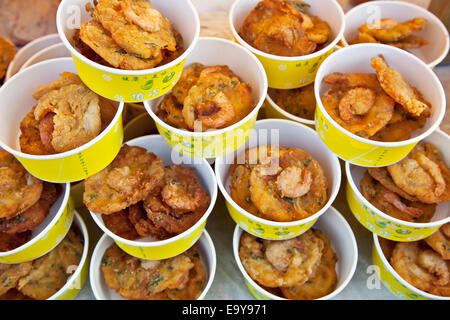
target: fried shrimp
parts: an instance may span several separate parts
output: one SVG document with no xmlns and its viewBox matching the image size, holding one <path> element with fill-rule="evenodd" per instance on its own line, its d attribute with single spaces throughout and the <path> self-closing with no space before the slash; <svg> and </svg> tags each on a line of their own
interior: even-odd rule
<svg viewBox="0 0 450 320">
<path fill-rule="evenodd" d="M 448 284 L 450 279 L 450 274 L 447 265 L 440 255 L 432 250 L 428 250 L 421 251 L 418 256 L 417 261 L 419 265 L 429 271 L 435 278 L 432 283 L 437 286 L 442 286 Z"/>
<path fill-rule="evenodd" d="M 305 28 L 306 30 L 306 34 L 309 40 L 317 44 L 322 44 L 327 42 L 330 36 L 331 31 L 329 26 L 328 23 L 322 20 L 318 17 L 316 16 L 312 16 L 311 19 L 313 26 L 310 28 Z M 305 14 L 302 15 L 305 16 Z"/>
<path fill-rule="evenodd" d="M 103 170 L 85 180 L 85 191 L 83 196 L 83 200 L 89 210 L 96 213 L 111 214 L 124 209 L 144 199 L 160 182 L 164 175 L 163 160 L 152 153 L 148 153 L 145 149 L 139 147 L 124 145 L 117 156 L 109 166 Z"/>
<path fill-rule="evenodd" d="M 345 121 L 351 121 L 354 115 L 364 115 L 371 109 L 375 102 L 375 92 L 368 88 L 357 87 L 350 90 L 346 92 L 342 98 L 339 103 L 339 113 L 341 118 Z"/>
<path fill-rule="evenodd" d="M 5 76 L 6 72 L 7 69 L 10 63 L 14 58 L 17 52 L 16 46 L 10 41 L 6 38 L 0 37 L 0 80 Z"/>
<path fill-rule="evenodd" d="M 425 18 L 415 18 L 411 20 L 401 23 L 394 23 L 395 20 L 391 19 L 383 19 L 379 24 L 379 28 L 376 27 L 376 24 L 367 25 L 362 25 L 359 29 L 360 32 L 368 34 L 372 36 L 379 41 L 386 42 L 395 42 L 403 39 L 411 35 L 415 31 L 422 30 L 427 22 Z"/>
<path fill-rule="evenodd" d="M 303 283 L 289 287 L 280 287 L 282 293 L 287 299 L 300 300 L 311 300 L 323 297 L 334 291 L 337 285 L 338 277 L 336 270 L 336 265 L 338 258 L 331 246 L 329 239 L 321 230 L 313 230 L 315 234 L 323 240 L 324 246 L 322 253 L 322 257 L 317 269 L 307 281 Z"/>
<path fill-rule="evenodd" d="M 312 230 L 308 230 L 307 232 L 293 239 L 287 240 L 267 241 L 263 241 L 247 233 L 243 233 L 240 240 L 239 256 L 245 269 L 248 273 L 250 277 L 262 285 L 270 288 L 281 287 L 287 287 L 306 282 L 310 277 L 316 271 L 322 257 L 322 253 L 324 246 L 323 240 L 316 235 Z"/>
<path fill-rule="evenodd" d="M 164 18 L 161 13 L 154 8 L 149 1 L 135 0 L 125 0 L 120 3 L 125 16 L 128 21 L 138 26 L 144 30 L 150 32 L 155 32 L 160 31 L 163 26 L 164 22 Z"/>
<path fill-rule="evenodd" d="M 441 255 L 444 260 L 450 260 L 450 223 L 443 226 L 435 232 L 430 236 L 425 239 L 425 242 L 435 251 Z"/>
<path fill-rule="evenodd" d="M 291 198 L 295 198 L 300 197 L 308 193 L 311 187 L 312 183 L 312 176 L 311 172 L 305 169 L 295 166 L 290 166 L 285 168 L 278 174 L 276 182 L 277 188 L 280 193 L 282 198 L 286 197 Z"/>
<path fill-rule="evenodd" d="M 187 286 L 191 285 L 190 280 L 191 275 L 196 276 L 202 272 L 197 267 L 198 261 L 194 260 L 195 253 L 191 253 L 195 248 L 172 258 L 157 261 L 145 260 L 140 260 L 125 253 L 116 244 L 112 244 L 106 251 L 102 259 L 102 271 L 107 285 L 118 293 L 124 298 L 134 300 L 166 300 L 171 298 L 167 293 L 172 290 L 177 289 L 182 290 L 187 289 Z M 173 291 L 171 296 L 175 298 L 177 292 Z M 198 278 L 194 280 L 193 286 L 196 286 Z M 195 269 L 192 273 L 191 269 Z"/>
<path fill-rule="evenodd" d="M 423 98 L 416 88 L 412 87 L 405 78 L 404 76 L 397 71 L 389 67 L 382 55 L 377 58 L 371 58 L 371 66 L 375 69 L 377 77 L 384 91 L 398 103 L 404 107 L 407 112 L 416 117 L 418 117 L 423 114 L 428 116 L 430 113 L 430 107 L 427 102 L 424 101 Z"/>
<path fill-rule="evenodd" d="M 20 163 L 13 155 L 5 151 L 0 151 L 0 218 L 11 219 L 24 212 L 36 203 L 41 196 L 43 188 L 43 182 L 39 180 L 27 172 L 25 168 Z"/>
<path fill-rule="evenodd" d="M 380 183 L 387 189 L 397 194 L 401 197 L 406 199 L 410 201 L 418 201 L 417 199 L 406 192 L 404 191 L 395 184 L 386 167 L 381 167 L 377 168 L 368 168 L 368 173 L 376 180 Z"/>
</svg>

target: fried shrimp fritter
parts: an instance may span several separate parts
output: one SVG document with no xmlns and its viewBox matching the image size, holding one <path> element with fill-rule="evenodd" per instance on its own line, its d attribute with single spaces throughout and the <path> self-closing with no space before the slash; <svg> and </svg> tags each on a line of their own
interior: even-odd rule
<svg viewBox="0 0 450 320">
<path fill-rule="evenodd" d="M 314 91 L 314 84 L 312 84 L 307 86 L 295 89 L 275 89 L 269 88 L 269 95 L 274 101 L 278 105 L 283 109 L 288 112 L 296 116 L 306 119 L 310 120 L 314 120 L 316 104 L 316 101 Z"/>
<path fill-rule="evenodd" d="M 17 52 L 16 46 L 10 41 L 6 38 L 0 37 L 0 80 L 5 76 L 7 68 L 15 56 Z"/>
<path fill-rule="evenodd" d="M 0 219 L 0 232 L 4 232 L 10 234 L 22 233 L 34 229 L 44 221 L 50 210 L 51 206 L 55 203 L 58 198 L 60 193 L 59 186 L 48 182 L 44 182 L 41 197 L 36 203 L 26 210 L 13 218 L 9 219 Z"/>
<path fill-rule="evenodd" d="M 80 262 L 83 251 L 83 242 L 81 237 L 71 228 L 66 236 L 57 247 L 45 255 L 33 261 L 31 270 L 26 276 L 21 278 L 17 285 L 17 289 L 23 294 L 31 298 L 38 300 L 45 300 L 52 296 L 64 286 L 71 275 L 71 268 L 78 266 Z"/>
<path fill-rule="evenodd" d="M 130 221 L 129 216 L 128 209 L 124 209 L 118 212 L 106 215 L 102 215 L 102 219 L 105 225 L 110 231 L 119 236 L 125 239 L 131 240 L 135 240 L 141 237 L 137 232 L 134 226 Z"/>
<path fill-rule="evenodd" d="M 150 191 L 159 184 L 164 175 L 163 160 L 152 153 L 148 153 L 146 149 L 140 147 L 130 146 L 125 144 L 111 164 L 103 170 L 85 180 L 85 191 L 83 197 L 83 201 L 90 211 L 97 213 L 110 214 L 120 211 L 144 199 Z"/>
<path fill-rule="evenodd" d="M 444 225 L 430 236 L 425 239 L 425 242 L 435 251 L 441 255 L 444 260 L 450 260 L 450 222 Z"/>
<path fill-rule="evenodd" d="M 375 69 L 377 77 L 384 91 L 398 103 L 404 107 L 407 112 L 416 117 L 418 117 L 423 114 L 428 116 L 430 113 L 430 107 L 428 103 L 424 101 L 422 96 L 418 90 L 410 85 L 403 75 L 397 71 L 389 67 L 382 55 L 377 58 L 371 58 L 371 66 Z"/>
<path fill-rule="evenodd" d="M 413 19 L 402 23 L 398 23 L 394 20 L 390 19 L 389 23 L 386 23 L 386 19 L 380 23 L 380 28 L 376 28 L 376 23 L 369 25 L 366 24 L 361 26 L 359 29 L 360 32 L 368 34 L 372 36 L 377 40 L 383 42 L 396 42 L 405 38 L 411 35 L 415 31 L 423 29 L 427 22 L 427 20 L 423 18 L 415 18 Z"/>
<path fill-rule="evenodd" d="M 18 264 L 0 264 L 0 296 L 4 294 L 10 290 L 15 288 L 21 278 L 29 274 L 32 268 L 32 261 Z"/>
<path fill-rule="evenodd" d="M 270 288 L 281 287 L 288 287 L 305 283 L 316 271 L 321 259 L 324 246 L 323 240 L 315 234 L 311 229 L 296 238 L 286 240 L 263 240 L 247 233 L 243 233 L 240 240 L 239 256 L 245 269 L 248 273 L 250 277 L 262 285 Z"/>
<path fill-rule="evenodd" d="M 264 0 L 259 2 L 246 18 L 239 33 L 242 38 L 253 47 L 267 53 L 282 56 L 301 56 L 313 53 L 318 48 L 318 44 L 322 44 L 328 41 L 330 34 L 330 27 L 326 22 L 315 16 L 309 16 L 306 12 L 306 7 L 302 4 L 296 1 L 274 0 Z"/>
<path fill-rule="evenodd" d="M 311 300 L 323 297 L 333 292 L 336 288 L 338 280 L 338 276 L 336 270 L 336 265 L 338 258 L 331 246 L 331 244 L 327 236 L 321 230 L 313 230 L 314 233 L 323 240 L 324 244 L 321 261 L 313 275 L 304 283 L 288 287 L 280 287 L 282 293 L 287 299 L 298 300 Z"/>
<path fill-rule="evenodd" d="M 58 90 L 64 87 L 71 85 L 83 84 L 79 76 L 73 73 L 69 72 L 63 72 L 60 74 L 60 78 L 53 82 L 49 84 L 40 85 L 33 93 L 32 95 L 34 99 L 38 100 L 45 95 L 54 90 Z"/>
<path fill-rule="evenodd" d="M 52 154 L 56 153 L 51 144 L 44 144 L 42 140 L 41 141 L 40 122 L 35 119 L 34 112 L 37 106 L 34 106 L 31 111 L 27 114 L 20 124 L 20 129 L 21 133 L 19 137 L 19 140 L 21 151 L 28 154 L 37 155 L 45 155 Z"/>
<path fill-rule="evenodd" d="M 11 219 L 24 212 L 36 203 L 41 196 L 43 188 L 43 182 L 30 174 L 26 170 L 13 155 L 1 149 L 0 154 L 0 218 Z"/>
<path fill-rule="evenodd" d="M 195 299 L 194 295 L 198 295 L 204 288 L 195 288 L 198 284 L 202 273 L 199 269 L 198 263 L 200 262 L 196 256 L 197 252 L 194 248 L 189 249 L 188 251 L 172 258 L 161 260 L 141 260 L 131 256 L 122 251 L 115 243 L 106 250 L 102 260 L 102 271 L 107 285 L 118 293 L 124 298 L 134 300 L 170 300 L 171 296 L 177 299 L 177 293 L 185 293 L 181 296 L 192 299 Z M 205 283 L 205 279 L 200 282 Z M 191 284 L 191 276 L 193 280 Z"/>
</svg>

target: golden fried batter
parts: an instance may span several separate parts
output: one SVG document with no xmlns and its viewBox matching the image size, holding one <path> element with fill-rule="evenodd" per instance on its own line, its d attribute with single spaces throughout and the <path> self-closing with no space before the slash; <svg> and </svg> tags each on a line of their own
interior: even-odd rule
<svg viewBox="0 0 450 320">
<path fill-rule="evenodd" d="M 450 222 L 444 225 L 430 236 L 425 239 L 425 242 L 435 251 L 441 255 L 444 260 L 450 260 Z"/>
<path fill-rule="evenodd" d="M 368 34 L 375 38 L 377 40 L 386 43 L 399 41 L 411 35 L 415 31 L 423 29 L 427 22 L 427 20 L 423 18 L 414 18 L 414 19 L 407 21 L 403 23 L 398 23 L 392 19 L 383 19 L 379 23 L 379 28 L 377 28 L 377 22 L 370 25 L 362 25 L 359 29 L 360 32 Z"/>
<path fill-rule="evenodd" d="M 102 215 L 102 219 L 105 225 L 110 231 L 119 236 L 125 239 L 131 240 L 135 240 L 140 238 L 140 236 L 137 232 L 134 226 L 131 222 L 129 218 L 128 209 L 125 209 L 118 212 L 106 215 Z"/>
<path fill-rule="evenodd" d="M 39 180 L 27 172 L 26 170 L 14 156 L 1 149 L 0 154 L 0 219 L 3 218 L 10 219 L 24 212 L 36 203 L 41 196 L 43 186 L 43 182 Z"/>
<path fill-rule="evenodd" d="M 26 262 L 18 264 L 0 264 L 0 296 L 12 289 L 16 287 L 20 279 L 25 276 L 28 275 L 32 268 L 32 262 Z"/>
<path fill-rule="evenodd" d="M 20 131 L 19 142 L 21 151 L 28 154 L 37 155 L 45 155 L 52 154 L 56 153 L 50 144 L 45 145 L 41 139 L 40 125 L 40 121 L 35 119 L 34 112 L 37 106 L 34 106 L 30 112 L 23 119 L 20 124 Z"/>
<path fill-rule="evenodd" d="M 273 100 L 276 104 L 286 111 L 298 117 L 310 120 L 314 120 L 316 104 L 316 101 L 314 91 L 314 84 L 312 84 L 301 88 L 284 90 L 282 89 L 275 89 L 269 88 L 269 95 Z"/>
<path fill-rule="evenodd" d="M 62 88 L 70 85 L 79 84 L 79 85 L 83 84 L 83 83 L 78 75 L 70 72 L 63 72 L 60 74 L 60 78 L 49 84 L 40 85 L 33 93 L 32 95 L 34 99 L 38 100 L 46 94 L 54 90 L 58 90 Z"/>
<path fill-rule="evenodd" d="M 164 175 L 163 160 L 152 153 L 148 153 L 147 150 L 139 147 L 129 146 L 125 144 L 121 149 L 118 155 L 110 165 L 100 172 L 90 177 L 85 180 L 85 191 L 83 196 L 83 200 L 88 209 L 95 213 L 110 214 L 120 211 L 144 199 L 150 191 L 159 184 Z"/>
</svg>

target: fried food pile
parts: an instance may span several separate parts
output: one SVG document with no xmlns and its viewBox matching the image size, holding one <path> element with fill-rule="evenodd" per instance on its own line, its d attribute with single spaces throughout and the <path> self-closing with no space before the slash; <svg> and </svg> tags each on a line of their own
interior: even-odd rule
<svg viewBox="0 0 450 320">
<path fill-rule="evenodd" d="M 99 96 L 84 85 L 78 75 L 68 72 L 62 72 L 59 79 L 50 84 L 39 86 L 32 95 L 38 102 L 19 124 L 21 133 L 19 139 L 21 151 L 28 154 L 43 155 L 62 153 L 79 147 L 93 139 L 111 122 L 115 115 L 117 108 L 111 101 Z"/>
<path fill-rule="evenodd" d="M 0 264 L 0 300 L 21 300 L 26 299 L 45 300 L 57 293 L 66 283 L 80 262 L 84 247 L 83 240 L 78 231 L 72 227 L 60 244 L 47 254 L 32 261 L 16 264 Z"/>
<path fill-rule="evenodd" d="M 302 1 L 298 0 L 262 0 L 257 5 L 248 15 L 243 24 L 239 33 L 243 40 L 253 47 L 267 53 L 280 56 L 301 56 L 310 54 L 321 49 L 325 46 L 329 39 L 331 31 L 328 23 L 315 16 L 308 14 L 307 11 L 309 5 Z"/>
<path fill-rule="evenodd" d="M 434 145 L 424 142 L 420 142 L 404 159 L 392 165 L 386 167 L 374 168 L 368 169 L 360 183 L 363 196 L 376 207 L 383 212 L 391 216 L 401 220 L 413 222 L 429 222 L 435 213 L 437 204 L 450 200 L 450 171 L 444 163 L 438 150 Z"/>
<path fill-rule="evenodd" d="M 233 200 L 242 208 L 250 213 L 267 220 L 283 222 L 295 221 L 307 218 L 320 210 L 328 202 L 328 183 L 320 164 L 308 153 L 299 149 L 287 147 L 263 146 L 245 150 L 245 162 L 237 158 L 230 169 L 230 193 Z"/>
<path fill-rule="evenodd" d="M 0 37 L 0 81 L 5 75 L 9 65 L 14 58 L 17 52 L 16 46 L 10 41 L 6 38 Z"/>
<path fill-rule="evenodd" d="M 207 280 L 206 272 L 198 250 L 194 247 L 179 255 L 172 258 L 161 260 L 142 260 L 129 255 L 121 250 L 116 244 L 112 244 L 106 251 L 102 259 L 102 264 L 101 268 L 107 285 L 123 297 L 132 300 L 194 300 L 198 298 L 206 286 Z"/>
<path fill-rule="evenodd" d="M 338 279 L 336 271 L 337 256 L 333 250 L 326 234 L 316 229 L 311 229 L 296 238 L 285 240 L 269 240 L 261 239 L 247 233 L 243 233 L 240 240 L 239 257 L 245 269 L 251 278 L 267 290 L 285 298 L 295 300 L 313 300 L 327 295 L 334 291 L 337 285 Z"/>
<path fill-rule="evenodd" d="M 450 224 L 449 222 L 429 237 L 421 241 L 405 242 L 396 242 L 380 238 L 380 244 L 387 259 L 398 274 L 406 281 L 416 288 L 434 295 L 450 297 Z"/>
<path fill-rule="evenodd" d="M 412 34 L 416 31 L 422 30 L 425 27 L 427 20 L 423 18 L 415 18 L 411 20 L 400 23 L 394 19 L 390 18 L 384 18 L 376 21 L 370 24 L 364 24 L 358 29 L 359 33 L 357 37 L 350 42 L 350 44 L 365 43 L 380 43 L 397 47 L 405 50 L 419 48 L 429 43 L 427 40 L 419 36 Z"/>
<path fill-rule="evenodd" d="M 154 154 L 140 147 L 129 146 L 125 144 L 115 159 L 107 168 L 85 180 L 85 191 L 83 197 L 84 203 L 90 211 L 101 214 L 106 227 L 119 236 L 131 240 L 150 236 L 159 240 L 170 238 L 187 230 L 192 226 L 203 216 L 210 204 L 210 196 L 200 185 L 193 168 L 184 167 L 180 165 L 173 165 L 163 166 L 163 160 Z"/>
<path fill-rule="evenodd" d="M 295 89 L 277 89 L 269 88 L 268 93 L 275 103 L 284 110 L 296 116 L 301 118 L 310 120 L 314 120 L 315 116 L 316 101 L 314 91 L 314 83 L 307 86 Z"/>
<path fill-rule="evenodd" d="M 413 132 L 425 126 L 427 120 L 431 115 L 431 105 L 424 98 L 419 90 L 413 86 L 397 71 L 389 66 L 382 55 L 371 58 L 371 66 L 375 69 L 375 74 L 349 73 L 333 73 L 326 76 L 323 80 L 326 84 L 332 85 L 330 89 L 321 96 L 323 105 L 328 113 L 340 126 L 354 134 L 367 139 L 387 142 L 400 141 L 410 139 Z"/>
<path fill-rule="evenodd" d="M 0 252 L 10 251 L 26 243 L 31 238 L 31 231 L 41 224 L 49 213 L 51 207 L 56 201 L 61 193 L 61 189 L 59 185 L 41 181 L 30 174 L 26 170 L 14 156 L 7 152 L 2 150 L 0 153 Z"/>
<path fill-rule="evenodd" d="M 165 95 L 158 108 L 157 115 L 166 123 L 177 128 L 192 131 L 207 131 L 213 129 L 218 129 L 228 127 L 241 120 L 250 113 L 255 106 L 251 91 L 251 87 L 245 83 L 226 66 L 205 66 L 199 63 L 194 63 L 184 69 L 180 79 L 169 94 Z"/>
<path fill-rule="evenodd" d="M 183 54 L 183 40 L 180 34 L 175 30 L 170 21 L 154 8 L 149 0 L 97 0 L 94 5 L 86 4 L 86 10 L 90 12 L 92 19 L 82 24 L 79 31 L 74 34 L 73 42 L 83 55 L 95 62 L 119 69 L 133 70 L 150 69 L 168 63 Z"/>
</svg>

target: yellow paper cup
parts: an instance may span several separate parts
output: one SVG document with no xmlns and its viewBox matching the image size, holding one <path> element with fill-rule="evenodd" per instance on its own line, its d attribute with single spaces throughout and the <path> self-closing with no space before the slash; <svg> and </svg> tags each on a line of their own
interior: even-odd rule
<svg viewBox="0 0 450 320">
<path fill-rule="evenodd" d="M 119 295 L 115 290 L 108 287 L 106 283 L 101 269 L 102 263 L 102 259 L 106 250 L 114 243 L 113 239 L 104 234 L 98 242 L 94 250 L 90 267 L 90 281 L 92 290 L 96 299 L 99 300 L 127 300 Z M 216 251 L 212 240 L 207 231 L 203 230 L 201 237 L 197 240 L 197 249 L 198 249 L 203 263 L 205 267 L 208 280 L 206 286 L 197 300 L 201 300 L 205 298 L 205 296 L 209 290 L 214 279 L 216 270 Z"/>
<path fill-rule="evenodd" d="M 71 57 L 70 53 L 66 48 L 62 42 L 55 44 L 48 47 L 39 51 L 28 59 L 21 67 L 20 70 L 21 71 L 25 69 L 30 66 L 46 60 L 54 59 L 58 58 Z"/>
<path fill-rule="evenodd" d="M 115 234 L 106 227 L 103 221 L 101 214 L 90 212 L 95 222 L 109 237 L 113 238 L 117 245 L 127 253 L 141 259 L 166 259 L 177 255 L 187 250 L 199 239 L 206 224 L 208 218 L 211 213 L 216 201 L 217 195 L 217 185 L 214 173 L 211 167 L 205 159 L 195 159 L 184 156 L 173 150 L 169 147 L 159 135 L 151 135 L 134 139 L 125 143 L 130 146 L 138 146 L 146 149 L 150 152 L 152 152 L 164 160 L 164 165 L 175 164 L 179 164 L 188 167 L 194 167 L 201 186 L 209 193 L 211 201 L 210 205 L 201 219 L 190 228 L 184 232 L 174 237 L 164 240 L 156 240 L 151 237 L 147 237 L 134 241 L 125 239 Z"/>
<path fill-rule="evenodd" d="M 343 35 L 344 29 L 344 13 L 340 5 L 334 0 L 327 0 L 315 1 L 309 0 L 303 1 L 310 5 L 308 12 L 319 17 L 330 25 L 331 31 L 330 40 L 327 46 L 320 50 L 309 55 L 293 57 L 278 56 L 263 52 L 251 46 L 242 39 L 239 34 L 241 27 L 249 13 L 256 7 L 260 0 L 236 0 L 232 6 L 229 15 L 229 21 L 233 35 L 237 42 L 252 52 L 261 62 L 267 74 L 269 87 L 280 89 L 290 89 L 305 86 L 313 82 L 318 68 L 329 55 L 333 52 L 335 45 L 339 42 Z"/>
<path fill-rule="evenodd" d="M 345 288 L 352 278 L 355 272 L 358 259 L 358 251 L 355 237 L 351 228 L 343 216 L 331 206 L 324 215 L 320 217 L 314 227 L 315 228 L 322 231 L 327 235 L 338 258 L 336 269 L 338 276 L 338 282 L 335 290 L 331 293 L 316 300 L 328 300 L 335 297 Z M 252 279 L 243 266 L 239 256 L 239 248 L 241 235 L 245 232 L 237 225 L 234 232 L 233 239 L 233 250 L 236 263 L 245 280 L 246 285 L 254 297 L 259 300 L 287 300 L 285 298 L 272 294 L 260 286 L 256 281 Z"/>
<path fill-rule="evenodd" d="M 67 233 L 72 223 L 74 212 L 74 207 L 73 202 L 70 197 L 70 185 L 67 183 L 62 185 L 62 193 L 50 209 L 49 213 L 42 223 L 32 231 L 32 235 L 30 240 L 21 246 L 13 250 L 5 252 L 0 252 L 0 263 L 6 263 L 8 264 L 19 263 L 33 260 L 49 252 L 60 243 Z"/>
<path fill-rule="evenodd" d="M 395 270 L 387 259 L 380 245 L 379 239 L 377 235 L 373 234 L 374 243 L 372 249 L 372 255 L 373 263 L 376 267 L 377 274 L 384 285 L 389 291 L 402 300 L 450 300 L 450 297 L 437 296 L 423 291 L 413 286 L 403 279 Z"/>
<path fill-rule="evenodd" d="M 14 75 L 19 72 L 22 65 L 30 58 L 35 54 L 44 49 L 48 47 L 61 42 L 59 35 L 55 33 L 56 34 L 50 34 L 36 39 L 30 42 L 23 47 L 19 50 L 14 58 L 9 65 L 5 77 L 5 82 L 8 80 Z"/>
<path fill-rule="evenodd" d="M 132 120 L 124 126 L 124 142 L 143 136 L 151 134 L 157 133 L 157 131 L 155 123 L 148 113 L 146 112 L 141 114 Z"/>
<path fill-rule="evenodd" d="M 190 0 L 153 0 L 152 5 L 166 17 L 170 20 L 175 28 L 183 37 L 185 51 L 181 56 L 167 64 L 155 68 L 142 70 L 123 70 L 105 66 L 92 61 L 83 56 L 72 44 L 72 40 L 75 30 L 80 28 L 80 24 L 93 19 L 85 9 L 85 3 L 94 1 L 80 0 L 66 0 L 61 2 L 57 12 L 56 22 L 59 35 L 63 43 L 71 53 L 75 64 L 80 76 L 87 86 L 100 95 L 112 100 L 128 102 L 140 102 L 157 98 L 170 90 L 177 82 L 181 74 L 186 58 L 190 54 L 198 39 L 200 31 L 200 23 L 198 15 Z"/>
<path fill-rule="evenodd" d="M 79 263 L 77 267 L 72 270 L 68 270 L 73 272 L 72 276 L 68 279 L 66 283 L 61 289 L 47 300 L 71 300 L 80 292 L 84 285 L 87 279 L 89 270 L 89 260 L 88 256 L 89 246 L 89 236 L 87 228 L 83 220 L 77 211 L 75 213 L 74 219 L 73 223 L 78 227 L 82 234 L 84 242 L 83 244 L 84 246 L 81 258 Z"/>
<path fill-rule="evenodd" d="M 377 1 L 375 2 L 370 2 L 359 5 L 353 8 L 345 14 L 345 26 L 344 37 L 346 44 L 356 38 L 359 33 L 358 29 L 362 24 L 371 23 L 383 18 L 391 18 L 395 19 L 399 22 L 404 22 L 416 18 L 424 18 L 428 21 L 423 30 L 414 32 L 414 35 L 420 36 L 429 41 L 429 44 L 416 49 L 407 50 L 419 58 L 432 69 L 441 62 L 446 56 L 449 50 L 449 35 L 446 26 L 436 16 L 426 9 L 414 4 L 402 1 Z"/>
<path fill-rule="evenodd" d="M 216 38 L 200 38 L 192 53 L 188 58 L 186 62 L 186 67 L 196 62 L 201 63 L 207 66 L 222 65 L 226 65 L 246 83 L 250 85 L 256 106 L 245 118 L 233 125 L 225 128 L 206 132 L 192 132 L 176 128 L 169 125 L 163 121 L 155 114 L 162 99 L 163 98 L 144 102 L 145 107 L 150 115 L 154 119 L 158 130 L 161 135 L 172 148 L 179 152 L 192 157 L 205 158 L 215 158 L 234 151 L 246 141 L 252 132 L 259 111 L 264 101 L 267 90 L 267 79 L 264 69 L 261 64 L 249 51 L 233 42 L 228 40 Z"/>
<path fill-rule="evenodd" d="M 378 44 L 357 44 L 339 50 L 333 54 L 323 63 L 319 69 L 315 83 L 315 92 L 318 104 L 316 111 L 316 129 L 324 143 L 338 156 L 342 159 L 357 165 L 368 167 L 377 167 L 390 165 L 404 158 L 419 141 L 427 137 L 439 126 L 445 114 L 446 104 L 445 94 L 440 81 L 431 69 L 423 62 L 413 55 L 405 51 L 391 46 Z M 330 87 L 322 81 L 324 77 L 334 72 L 351 73 L 370 73 L 375 74 L 375 70 L 370 66 L 370 59 L 379 55 L 383 55 L 390 66 L 400 72 L 410 83 L 421 91 L 425 99 L 432 104 L 431 115 L 424 127 L 414 132 L 412 138 L 404 141 L 396 142 L 380 142 L 362 138 L 349 132 L 338 124 L 326 111 L 320 98 Z"/>
<path fill-rule="evenodd" d="M 47 181 L 60 183 L 65 182 L 72 182 L 82 180 L 102 170 L 114 159 L 121 147 L 123 136 L 123 132 L 121 116 L 123 108 L 123 103 L 118 103 L 117 113 L 109 125 L 97 137 L 85 144 L 73 150 L 58 154 L 50 155 L 30 155 L 20 151 L 19 140 L 20 131 L 19 127 L 22 120 L 38 102 L 31 95 L 39 85 L 48 84 L 60 78 L 59 74 L 66 71 L 76 73 L 76 69 L 71 58 L 59 58 L 41 62 L 28 68 L 17 74 L 0 88 L 0 146 L 15 156 L 29 172 L 38 178 Z"/>
<path fill-rule="evenodd" d="M 315 121 L 313 120 L 302 118 L 294 115 L 288 112 L 282 108 L 276 103 L 273 100 L 270 96 L 269 93 L 267 93 L 265 106 L 266 118 L 285 119 L 295 121 L 305 125 L 314 129 L 315 129 Z"/>
<path fill-rule="evenodd" d="M 217 158 L 215 164 L 215 171 L 219 188 L 225 198 L 227 208 L 232 218 L 241 228 L 257 237 L 274 240 L 279 240 L 293 238 L 305 232 L 312 227 L 319 217 L 326 212 L 333 202 L 336 197 L 339 190 L 341 179 L 341 168 L 337 157 L 324 146 L 317 134 L 313 129 L 292 121 L 277 119 L 269 119 L 256 122 L 255 130 L 250 138 L 246 143 L 233 153 Z M 298 148 L 307 152 L 321 165 L 328 182 L 328 188 L 329 200 L 323 208 L 308 218 L 291 222 L 279 222 L 267 220 L 256 216 L 244 210 L 231 198 L 229 186 L 230 182 L 229 171 L 236 158 L 240 159 L 240 157 L 246 149 L 267 145 L 271 145 Z"/>
<path fill-rule="evenodd" d="M 450 221 L 450 201 L 440 203 L 437 205 L 436 212 L 430 222 L 426 223 L 419 223 L 409 222 L 394 218 L 378 209 L 374 206 L 361 194 L 360 187 L 360 182 L 367 169 L 347 163 L 346 164 L 347 186 L 346 195 L 349 206 L 353 214 L 360 223 L 369 230 L 379 236 L 390 240 L 407 242 L 420 240 L 429 236 L 442 226 Z M 437 130 L 424 140 L 435 145 L 441 152 L 446 165 L 450 168 L 450 151 L 448 147 L 450 144 L 450 137 L 441 131 Z"/>
</svg>

